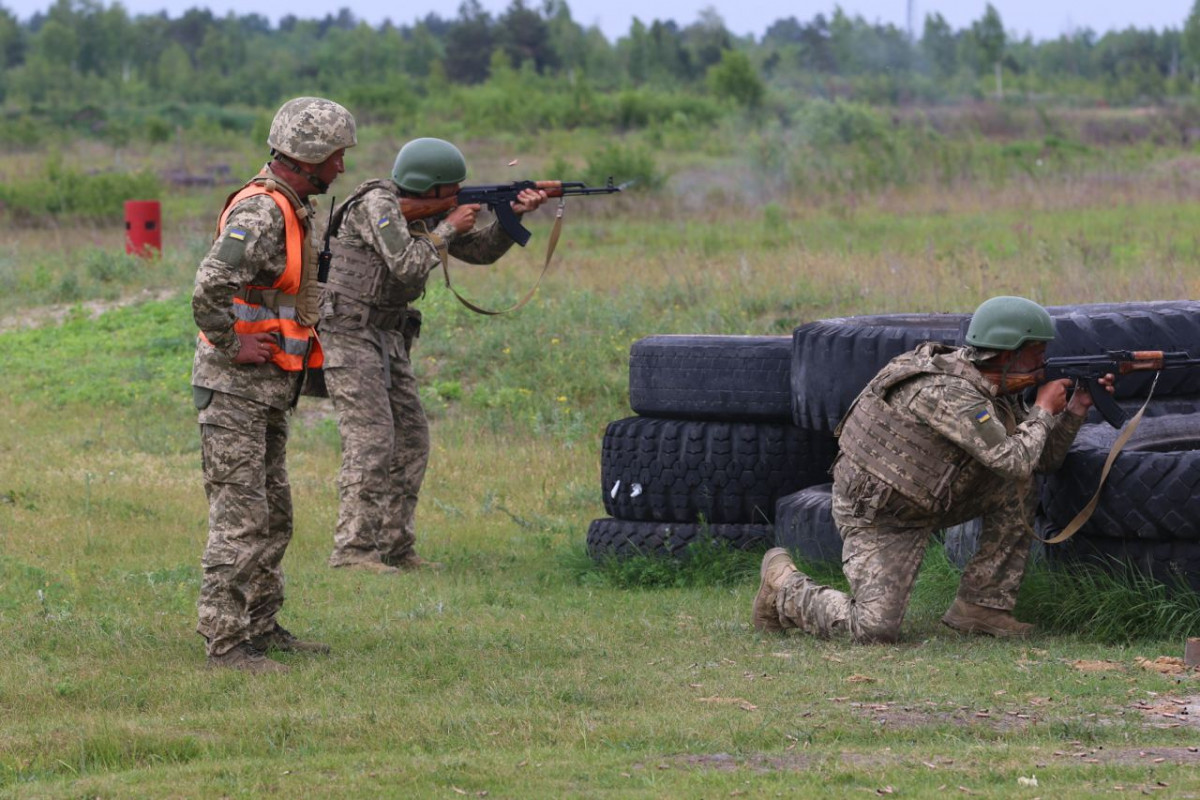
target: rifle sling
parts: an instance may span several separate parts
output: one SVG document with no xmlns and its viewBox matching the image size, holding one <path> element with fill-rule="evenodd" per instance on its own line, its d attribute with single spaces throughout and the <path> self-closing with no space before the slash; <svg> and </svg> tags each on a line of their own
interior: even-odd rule
<svg viewBox="0 0 1200 800">
<path fill-rule="evenodd" d="M 1066 541 L 1082 528 L 1090 518 L 1098 505 L 1103 487 L 1117 457 L 1135 432 L 1151 399 L 1157 380 L 1157 374 L 1145 401 L 1116 439 L 1106 459 L 1101 472 L 1099 483 L 1092 497 L 1082 510 L 1072 519 L 1062 531 L 1048 539 L 1040 539 L 1044 544 L 1056 544 Z"/>
<path fill-rule="evenodd" d="M 448 266 L 449 260 L 448 247 L 445 241 L 426 232 L 415 231 L 415 235 L 426 238 L 437 250 L 445 278 L 445 285 L 465 307 L 477 313 L 490 316 L 508 313 L 518 310 L 532 299 L 549 268 L 561 231 L 565 203 L 561 198 L 556 211 L 554 226 L 548 240 L 543 267 L 533 287 L 516 303 L 510 307 L 498 310 L 485 309 L 465 298 L 452 286 Z"/>
</svg>

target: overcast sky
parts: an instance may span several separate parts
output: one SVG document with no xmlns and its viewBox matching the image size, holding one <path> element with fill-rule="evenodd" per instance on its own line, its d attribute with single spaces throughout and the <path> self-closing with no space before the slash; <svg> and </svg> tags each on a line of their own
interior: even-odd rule
<svg viewBox="0 0 1200 800">
<path fill-rule="evenodd" d="M 655 19 L 674 20 L 683 27 L 695 21 L 703 8 L 714 7 L 732 33 L 760 35 L 777 19 L 793 16 L 803 22 L 822 12 L 829 17 L 838 2 L 782 2 L 766 0 L 567 0 L 573 18 L 583 26 L 597 25 L 611 41 L 627 33 L 635 15 L 648 23 Z M 1084 26 L 1101 33 L 1115 28 L 1182 28 L 1194 0 L 992 0 L 1009 32 L 1044 40 Z M 281 15 L 290 13 L 302 18 L 319 18 L 345 5 L 359 18 L 374 24 L 389 18 L 396 24 L 410 24 L 432 12 L 444 18 L 456 18 L 460 1 L 412 0 L 391 3 L 380 0 L 290 0 L 282 4 L 279 0 L 124 0 L 123 6 L 133 15 L 164 10 L 173 18 L 190 8 L 207 7 L 220 16 L 234 9 L 238 14 L 257 13 L 277 22 Z M 987 0 L 844 0 L 840 4 L 847 14 L 861 16 L 870 22 L 884 22 L 906 27 L 910 1 L 918 37 L 925 14 L 939 11 L 956 31 L 982 16 Z M 0 4 L 23 20 L 50 7 L 50 0 L 0 0 Z M 480 0 L 481 7 L 495 15 L 509 7 L 512 0 Z M 539 8 L 542 0 L 526 0 L 527 7 Z M 101 0 L 106 7 L 112 2 Z"/>
</svg>

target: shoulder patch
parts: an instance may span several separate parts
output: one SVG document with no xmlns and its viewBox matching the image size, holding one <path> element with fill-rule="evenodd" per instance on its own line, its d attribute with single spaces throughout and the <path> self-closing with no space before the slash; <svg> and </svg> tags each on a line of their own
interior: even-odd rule
<svg viewBox="0 0 1200 800">
<path fill-rule="evenodd" d="M 254 233 L 246 229 L 234 226 L 228 226 L 223 233 L 216 251 L 216 258 L 232 266 L 239 266 L 243 260 L 248 245 L 253 239 Z"/>
<path fill-rule="evenodd" d="M 994 417 L 989 406 L 985 405 L 980 405 L 970 408 L 965 412 L 976 433 L 990 448 L 1003 443 L 1007 437 L 1007 433 L 1003 426 Z"/>
<path fill-rule="evenodd" d="M 402 231 L 403 226 L 395 224 L 389 214 L 380 218 L 377 223 L 380 239 L 391 254 L 396 255 L 403 251 L 406 246 L 405 235 Z"/>
</svg>

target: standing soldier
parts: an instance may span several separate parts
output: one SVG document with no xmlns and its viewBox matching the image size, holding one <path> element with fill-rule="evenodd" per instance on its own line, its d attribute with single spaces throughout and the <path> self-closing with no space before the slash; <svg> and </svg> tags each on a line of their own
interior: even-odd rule
<svg viewBox="0 0 1200 800">
<path fill-rule="evenodd" d="M 405 144 L 397 155 L 390 179 L 374 179 L 361 184 L 333 214 L 332 266 L 322 294 L 320 331 L 325 349 L 324 377 L 337 414 L 343 452 L 339 478 L 340 507 L 330 565 L 393 575 L 401 569 L 441 568 L 415 552 L 415 510 L 429 455 L 429 432 L 410 358 L 413 341 L 420 334 L 421 314 L 409 305 L 423 295 L 429 272 L 439 264 L 442 246 L 455 257 L 471 264 L 493 264 L 514 242 L 496 223 L 473 231 L 480 205 L 459 205 L 443 217 L 406 223 L 401 206 L 402 198 L 447 198 L 456 195 L 467 172 L 464 156 L 452 143 L 432 138 L 419 138 Z M 524 190 L 511 208 L 519 215 L 537 208 L 546 198 L 545 191 Z"/>
<path fill-rule="evenodd" d="M 200 332 L 191 380 L 200 423 L 205 487 L 209 503 L 209 536 L 203 556 L 203 579 L 198 605 L 198 631 L 207 641 L 207 665 L 259 673 L 285 671 L 288 667 L 265 657 L 268 650 L 328 653 L 328 645 L 298 640 L 275 621 L 284 599 L 281 561 L 292 534 L 292 503 L 286 467 L 287 413 L 295 404 L 306 365 L 320 365 L 322 354 L 313 329 L 317 319 L 316 246 L 311 227 L 311 195 L 323 193 L 344 169 L 344 150 L 357 144 L 355 120 L 344 107 L 325 98 L 303 97 L 286 102 L 274 117 L 268 136 L 272 159 L 256 177 L 228 199 L 219 220 L 215 242 L 197 270 L 192 310 Z"/>
<path fill-rule="evenodd" d="M 1078 389 L 1068 401 L 1069 378 L 1043 384 L 1030 408 L 1008 381 L 1042 370 L 1047 342 L 1054 338 L 1054 322 L 1042 306 L 1024 298 L 1003 296 L 986 300 L 973 314 L 963 348 L 927 343 L 891 361 L 863 390 L 838 428 L 840 455 L 834 466 L 833 515 L 843 539 L 843 568 L 853 594 L 819 585 L 797 570 L 784 548 L 770 549 L 762 561 L 760 589 L 752 605 L 752 624 L 763 632 L 795 627 L 823 638 L 844 631 L 860 642 L 895 643 L 929 536 L 935 530 L 983 516 L 978 551 L 964 569 L 955 601 L 941 621 L 962 633 L 1009 637 L 1027 636 L 1034 626 L 1018 621 L 1012 614 L 1032 542 L 1032 521 L 1037 498 L 1032 472 L 1058 469 L 1093 402 L 1086 390 Z M 1100 381 L 1111 392 L 1113 375 Z"/>
</svg>

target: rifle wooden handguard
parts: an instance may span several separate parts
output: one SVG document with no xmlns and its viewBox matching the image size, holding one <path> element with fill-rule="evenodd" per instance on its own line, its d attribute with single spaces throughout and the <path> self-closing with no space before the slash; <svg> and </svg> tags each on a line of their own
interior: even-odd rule
<svg viewBox="0 0 1200 800">
<path fill-rule="evenodd" d="M 406 221 L 410 222 L 435 216 L 451 211 L 458 206 L 457 195 L 452 195 L 444 198 L 411 198 L 405 197 L 400 200 L 402 213 Z"/>
</svg>

